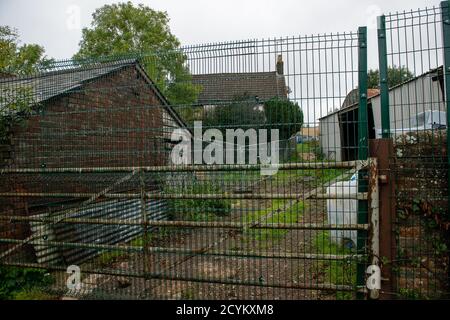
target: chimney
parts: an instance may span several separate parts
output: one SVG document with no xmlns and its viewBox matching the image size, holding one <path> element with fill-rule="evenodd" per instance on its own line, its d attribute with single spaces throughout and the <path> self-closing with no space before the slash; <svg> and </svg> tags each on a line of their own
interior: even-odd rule
<svg viewBox="0 0 450 320">
<path fill-rule="evenodd" d="M 276 67 L 276 71 L 278 75 L 283 75 L 284 73 L 284 63 L 282 57 L 282 55 L 278 55 L 277 58 Z"/>
</svg>

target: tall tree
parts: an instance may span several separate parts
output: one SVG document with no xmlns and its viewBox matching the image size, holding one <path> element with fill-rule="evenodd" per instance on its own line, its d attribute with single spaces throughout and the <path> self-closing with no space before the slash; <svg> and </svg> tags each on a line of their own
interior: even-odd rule
<svg viewBox="0 0 450 320">
<path fill-rule="evenodd" d="M 287 140 L 294 134 L 301 130 L 304 120 L 304 116 L 302 110 L 297 103 L 292 101 L 275 97 L 265 102 L 264 108 L 264 112 L 266 117 L 266 124 L 269 129 L 279 129 L 279 134 L 280 140 Z"/>
<path fill-rule="evenodd" d="M 44 48 L 36 44 L 21 44 L 17 30 L 8 26 L 0 26 L 0 76 L 11 75 L 29 75 L 39 71 L 42 68 L 51 63 L 52 60 L 47 58 L 44 54 Z M 11 127 L 21 122 L 26 115 L 31 111 L 31 107 L 35 104 L 35 95 L 31 86 L 23 85 L 10 85 L 5 84 L 0 90 L 0 144 L 4 142 Z"/>
<path fill-rule="evenodd" d="M 265 116 L 260 103 L 248 94 L 244 94 L 241 96 L 236 96 L 230 103 L 219 105 L 205 111 L 202 119 L 206 130 L 209 127 L 221 130 L 224 135 L 226 134 L 226 129 L 234 129 L 241 128 L 245 130 L 249 128 L 258 129 L 262 127 L 265 123 Z"/>
<path fill-rule="evenodd" d="M 286 140 L 302 128 L 304 119 L 303 112 L 297 103 L 288 100 L 275 97 L 264 102 L 258 102 L 249 95 L 237 96 L 230 104 L 218 106 L 206 112 L 203 122 L 206 127 L 212 127 L 220 129 L 225 133 L 225 128 L 230 128 L 279 129 L 279 139 Z"/>
<path fill-rule="evenodd" d="M 393 66 L 395 67 L 388 67 L 388 87 L 391 88 L 404 82 L 414 77 L 413 73 L 407 68 L 403 66 L 399 67 Z M 379 70 L 374 70 L 370 69 L 368 73 L 368 88 L 379 88 L 379 80 L 380 82 L 379 74 Z"/>
<path fill-rule="evenodd" d="M 30 74 L 38 71 L 40 67 L 52 61 L 45 56 L 43 47 L 36 44 L 21 44 L 17 30 L 8 26 L 0 26 L 0 72 L 4 73 L 19 74 L 21 75 Z"/>
<path fill-rule="evenodd" d="M 106 5 L 96 10 L 93 14 L 93 20 L 90 27 L 82 29 L 82 38 L 79 51 L 73 58 L 77 59 L 116 55 L 120 56 L 124 55 L 139 56 L 144 57 L 140 60 L 149 75 L 172 104 L 187 104 L 195 102 L 198 96 L 199 88 L 191 83 L 191 78 L 186 63 L 186 57 L 178 49 L 181 43 L 171 32 L 169 26 L 169 18 L 166 12 L 156 11 L 142 4 L 135 6 L 130 2 Z"/>
</svg>

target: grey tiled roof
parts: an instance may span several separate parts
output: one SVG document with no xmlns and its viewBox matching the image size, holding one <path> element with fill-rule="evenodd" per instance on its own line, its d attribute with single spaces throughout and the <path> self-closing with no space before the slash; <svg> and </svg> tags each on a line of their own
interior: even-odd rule
<svg viewBox="0 0 450 320">
<path fill-rule="evenodd" d="M 246 94 L 250 96 L 258 96 L 259 99 L 266 100 L 274 97 L 287 98 L 287 93 L 288 89 L 286 86 L 284 75 L 279 75 L 275 72 L 259 72 L 255 73 L 233 73 L 205 74 L 193 75 L 193 83 L 201 86 L 201 91 L 197 102 L 204 104 L 216 101 L 230 101 L 238 96 L 242 96 Z"/>
<path fill-rule="evenodd" d="M 21 89 L 27 89 L 28 99 L 35 103 L 39 103 L 69 91 L 79 88 L 87 81 L 91 80 L 136 63 L 136 60 L 122 60 L 120 61 L 91 65 L 84 67 L 80 67 L 68 68 L 64 70 L 44 73 L 29 77 L 11 78 L 6 78 L 0 79 L 0 96 L 19 94 Z"/>
</svg>

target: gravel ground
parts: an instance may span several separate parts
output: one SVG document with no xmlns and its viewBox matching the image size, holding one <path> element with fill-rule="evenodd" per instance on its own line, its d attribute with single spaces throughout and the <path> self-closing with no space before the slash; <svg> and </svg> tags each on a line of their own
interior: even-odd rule
<svg viewBox="0 0 450 320">
<path fill-rule="evenodd" d="M 201 250 L 207 254 L 150 254 L 145 257 L 143 254 L 131 254 L 119 258 L 106 268 L 116 271 L 144 271 L 144 260 L 150 273 L 163 275 L 167 277 L 198 279 L 198 281 L 153 279 L 147 280 L 140 278 L 91 275 L 84 279 L 84 283 L 91 283 L 90 289 L 81 298 L 126 298 L 149 299 L 325 299 L 330 298 L 322 291 L 297 288 L 303 284 L 308 285 L 321 283 L 321 266 L 318 261 L 305 259 L 279 258 L 271 258 L 270 255 L 295 255 L 315 252 L 313 241 L 317 231 L 299 230 L 286 231 L 281 235 L 264 237 L 264 231 L 233 231 L 222 229 L 195 229 L 191 230 L 178 230 L 167 235 L 156 237 L 151 240 L 151 247 L 180 248 Z M 268 193 L 305 193 L 317 187 L 312 180 L 307 177 L 281 181 L 266 180 L 254 186 L 253 192 Z M 324 200 L 306 200 L 304 208 L 296 220 L 300 223 L 321 223 L 325 221 L 326 208 Z M 245 221 L 249 215 L 244 209 L 252 208 L 260 210 L 270 206 L 270 201 L 252 200 L 241 200 L 234 204 L 233 213 L 222 221 Z M 240 251 L 246 255 L 266 253 L 270 256 L 265 258 L 207 255 L 215 251 Z M 247 282 L 253 285 L 235 284 L 237 282 Z M 283 211 L 277 210 L 275 215 Z M 231 282 L 226 284 L 216 282 Z"/>
</svg>

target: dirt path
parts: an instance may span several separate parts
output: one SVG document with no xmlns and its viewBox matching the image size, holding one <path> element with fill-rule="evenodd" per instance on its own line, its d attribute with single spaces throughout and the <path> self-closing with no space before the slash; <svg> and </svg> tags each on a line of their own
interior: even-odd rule
<svg viewBox="0 0 450 320">
<path fill-rule="evenodd" d="M 179 248 L 207 251 L 207 254 L 166 254 L 162 253 L 147 255 L 147 270 L 152 274 L 170 278 L 198 279 L 198 281 L 190 281 L 132 278 L 104 276 L 89 293 L 94 297 L 134 298 L 145 299 L 318 299 L 318 291 L 294 288 L 302 284 L 309 285 L 318 283 L 320 268 L 317 261 L 311 260 L 288 258 L 303 253 L 314 253 L 313 240 L 317 232 L 308 230 L 276 231 L 256 229 L 240 231 L 233 231 L 222 229 L 194 229 L 189 231 L 178 230 L 165 236 L 152 239 L 150 247 Z M 268 210 L 264 211 L 272 201 L 250 200 L 241 200 L 234 204 L 232 214 L 221 221 L 250 222 L 251 212 L 264 212 L 259 218 L 261 222 L 269 216 L 271 222 L 286 222 L 276 220 L 288 209 Z M 253 186 L 253 193 L 305 193 L 317 187 L 308 176 L 280 181 L 276 179 L 263 181 L 258 185 Z M 306 200 L 301 208 L 294 206 L 293 214 L 296 223 L 324 223 L 326 209 L 324 200 Z M 112 270 L 122 271 L 144 272 L 144 254 L 130 254 L 109 265 Z M 209 255 L 214 252 L 237 252 L 247 257 Z M 252 285 L 241 285 L 236 282 L 252 283 Z M 255 257 L 261 254 L 265 257 Z M 214 281 L 227 283 L 214 283 Z"/>
</svg>

